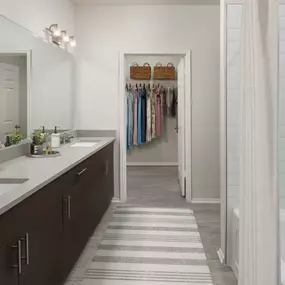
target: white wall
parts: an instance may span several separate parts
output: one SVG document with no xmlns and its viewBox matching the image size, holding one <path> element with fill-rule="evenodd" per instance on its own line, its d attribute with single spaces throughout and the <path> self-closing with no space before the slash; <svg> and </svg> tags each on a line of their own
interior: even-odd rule
<svg viewBox="0 0 285 285">
<path fill-rule="evenodd" d="M 72 36 L 74 33 L 74 7 L 72 3 L 68 0 L 0 0 L 0 14 L 8 18 L 39 36 L 44 37 L 43 30 L 51 25 L 56 23 L 60 25 L 61 28 L 67 30 Z"/>
<path fill-rule="evenodd" d="M 78 43 L 76 54 L 78 62 L 77 101 L 76 128 L 87 129 L 118 129 L 118 51 L 133 52 L 162 52 L 192 49 L 193 111 L 193 124 L 192 151 L 193 155 L 192 184 L 194 198 L 218 198 L 220 194 L 219 175 L 219 6 L 132 6 L 109 6 L 79 5 L 75 10 L 76 31 Z"/>
<path fill-rule="evenodd" d="M 285 209 L 285 5 L 280 3 L 279 9 L 280 19 L 279 23 L 280 27 L 280 39 L 279 70 L 280 77 L 279 88 L 279 156 L 278 154 L 279 162 L 279 175 L 280 197 L 281 195 L 280 205 L 282 209 Z"/>
</svg>

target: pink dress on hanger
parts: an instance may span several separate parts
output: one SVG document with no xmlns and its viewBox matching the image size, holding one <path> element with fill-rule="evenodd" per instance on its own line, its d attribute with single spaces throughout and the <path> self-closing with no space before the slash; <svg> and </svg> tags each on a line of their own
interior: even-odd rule
<svg viewBox="0 0 285 285">
<path fill-rule="evenodd" d="M 150 142 L 152 138 L 151 134 L 152 132 L 152 118 L 151 101 L 151 95 L 152 97 L 151 91 L 148 91 L 147 98 L 147 113 L 146 111 L 147 115 L 147 131 L 146 136 L 147 134 L 146 141 L 149 142 Z"/>
<path fill-rule="evenodd" d="M 134 92 L 133 109 L 133 117 L 134 115 L 133 120 L 133 143 L 134 145 L 138 145 L 138 141 L 137 124 L 137 117 L 138 101 L 138 92 L 136 89 Z"/>
</svg>

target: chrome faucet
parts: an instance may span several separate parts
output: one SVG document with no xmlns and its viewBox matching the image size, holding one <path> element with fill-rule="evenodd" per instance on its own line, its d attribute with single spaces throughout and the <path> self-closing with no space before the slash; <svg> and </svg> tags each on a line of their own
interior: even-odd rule
<svg viewBox="0 0 285 285">
<path fill-rule="evenodd" d="M 69 135 L 63 135 L 61 138 L 61 144 L 68 143 L 70 143 L 72 138 L 75 138 L 73 136 Z"/>
</svg>

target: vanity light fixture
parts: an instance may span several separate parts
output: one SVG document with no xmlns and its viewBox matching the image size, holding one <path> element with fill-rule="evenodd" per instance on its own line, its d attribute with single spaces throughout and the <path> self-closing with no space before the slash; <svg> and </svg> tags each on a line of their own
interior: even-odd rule
<svg viewBox="0 0 285 285">
<path fill-rule="evenodd" d="M 58 24 L 54 24 L 52 25 L 47 29 L 50 33 L 52 36 L 57 38 L 61 37 L 61 31 L 59 27 L 58 28 Z"/>
<path fill-rule="evenodd" d="M 51 38 L 52 42 L 61 48 L 69 50 L 68 49 L 68 45 L 67 45 L 68 43 L 70 47 L 75 47 L 76 45 L 76 41 L 74 36 L 70 36 L 68 35 L 66 30 L 61 30 L 58 25 L 59 24 L 53 24 L 48 28 L 46 28 L 46 31 Z"/>
<path fill-rule="evenodd" d="M 70 36 L 70 41 L 69 42 L 71 47 L 76 47 L 76 41 L 74 36 Z"/>
<path fill-rule="evenodd" d="M 66 31 L 61 31 L 61 36 L 63 43 L 69 43 L 70 39 L 70 38 Z"/>
</svg>

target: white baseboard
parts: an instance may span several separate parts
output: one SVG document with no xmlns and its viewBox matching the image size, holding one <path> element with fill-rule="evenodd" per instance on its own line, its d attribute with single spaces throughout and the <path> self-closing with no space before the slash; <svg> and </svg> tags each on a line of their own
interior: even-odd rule
<svg viewBox="0 0 285 285">
<path fill-rule="evenodd" d="M 127 166 L 176 166 L 177 168 L 178 164 L 179 163 L 174 162 L 127 162 Z"/>
<path fill-rule="evenodd" d="M 111 202 L 114 203 L 121 203 L 121 200 L 119 198 L 115 197 L 114 197 Z"/>
<path fill-rule="evenodd" d="M 237 263 L 236 262 L 234 266 L 231 266 L 232 269 L 238 281 L 239 279 L 239 267 Z"/>
<path fill-rule="evenodd" d="M 222 263 L 223 265 L 225 261 L 225 257 L 223 252 L 221 248 L 219 248 L 219 250 L 217 252 L 221 265 Z"/>
<path fill-rule="evenodd" d="M 192 198 L 192 199 L 191 203 L 198 204 L 203 204 L 201 203 L 210 204 L 218 204 L 220 203 L 220 199 L 218 198 Z"/>
</svg>

